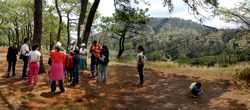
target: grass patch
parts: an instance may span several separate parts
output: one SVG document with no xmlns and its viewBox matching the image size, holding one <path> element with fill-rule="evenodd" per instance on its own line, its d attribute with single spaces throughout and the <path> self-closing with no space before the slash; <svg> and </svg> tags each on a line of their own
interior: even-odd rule
<svg viewBox="0 0 250 110">
<path fill-rule="evenodd" d="M 235 81 L 237 85 L 241 86 L 242 87 L 249 87 L 250 85 L 250 67 L 246 67 L 242 69 L 238 69 L 234 75 L 232 76 L 234 77 L 236 81 Z"/>
</svg>

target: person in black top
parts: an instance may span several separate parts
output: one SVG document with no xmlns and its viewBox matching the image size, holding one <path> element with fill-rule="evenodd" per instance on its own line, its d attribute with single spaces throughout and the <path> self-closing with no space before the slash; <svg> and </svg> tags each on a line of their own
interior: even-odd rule
<svg viewBox="0 0 250 110">
<path fill-rule="evenodd" d="M 7 77 L 10 77 L 10 72 L 12 67 L 12 76 L 15 76 L 15 70 L 17 58 L 18 51 L 14 43 L 13 45 L 8 48 L 7 56 L 8 66 L 8 72 Z"/>
<path fill-rule="evenodd" d="M 73 80 L 71 84 L 71 86 L 75 86 L 75 85 L 79 84 L 79 66 L 80 60 L 79 49 L 75 49 L 77 50 L 74 50 L 73 61 Z"/>
</svg>

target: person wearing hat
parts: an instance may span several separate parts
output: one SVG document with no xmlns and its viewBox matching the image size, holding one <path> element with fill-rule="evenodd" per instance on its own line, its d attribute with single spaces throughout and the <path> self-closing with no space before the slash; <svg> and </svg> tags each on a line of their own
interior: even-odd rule
<svg viewBox="0 0 250 110">
<path fill-rule="evenodd" d="M 74 41 L 73 39 L 70 43 L 69 49 L 72 53 L 73 52 L 77 49 L 78 49 L 75 39 Z"/>
<path fill-rule="evenodd" d="M 84 43 L 82 43 L 80 49 L 80 63 L 79 67 L 82 71 L 83 70 L 87 68 L 87 53 L 86 44 Z"/>
</svg>

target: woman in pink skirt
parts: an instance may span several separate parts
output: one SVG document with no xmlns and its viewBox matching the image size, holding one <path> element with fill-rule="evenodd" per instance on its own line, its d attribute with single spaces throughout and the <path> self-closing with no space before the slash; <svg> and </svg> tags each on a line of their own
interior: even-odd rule
<svg viewBox="0 0 250 110">
<path fill-rule="evenodd" d="M 38 79 L 39 65 L 40 67 L 39 63 L 41 54 L 39 51 L 39 47 L 38 45 L 34 45 L 32 48 L 32 51 L 30 52 L 29 63 L 29 68 L 28 79 L 28 83 L 30 87 L 34 87 L 37 83 Z"/>
<path fill-rule="evenodd" d="M 60 51 L 60 47 L 58 46 L 56 46 L 54 51 L 53 49 L 50 54 L 51 60 L 52 61 L 51 70 L 50 78 L 51 82 L 51 92 L 52 96 L 54 96 L 56 91 L 56 81 L 59 81 L 59 87 L 62 93 L 65 91 L 64 86 L 64 82 L 63 84 L 64 78 L 64 74 L 66 59 L 66 53 L 64 51 Z"/>
</svg>

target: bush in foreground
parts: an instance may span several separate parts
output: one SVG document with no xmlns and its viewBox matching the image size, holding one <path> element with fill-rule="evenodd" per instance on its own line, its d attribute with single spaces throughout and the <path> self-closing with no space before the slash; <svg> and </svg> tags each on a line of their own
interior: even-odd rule
<svg viewBox="0 0 250 110">
<path fill-rule="evenodd" d="M 245 85 L 245 83 L 248 87 L 250 84 L 250 67 L 246 67 L 248 68 L 245 68 L 241 70 L 238 70 L 234 75 L 234 77 L 239 85 L 240 82 L 240 85 Z"/>
</svg>

